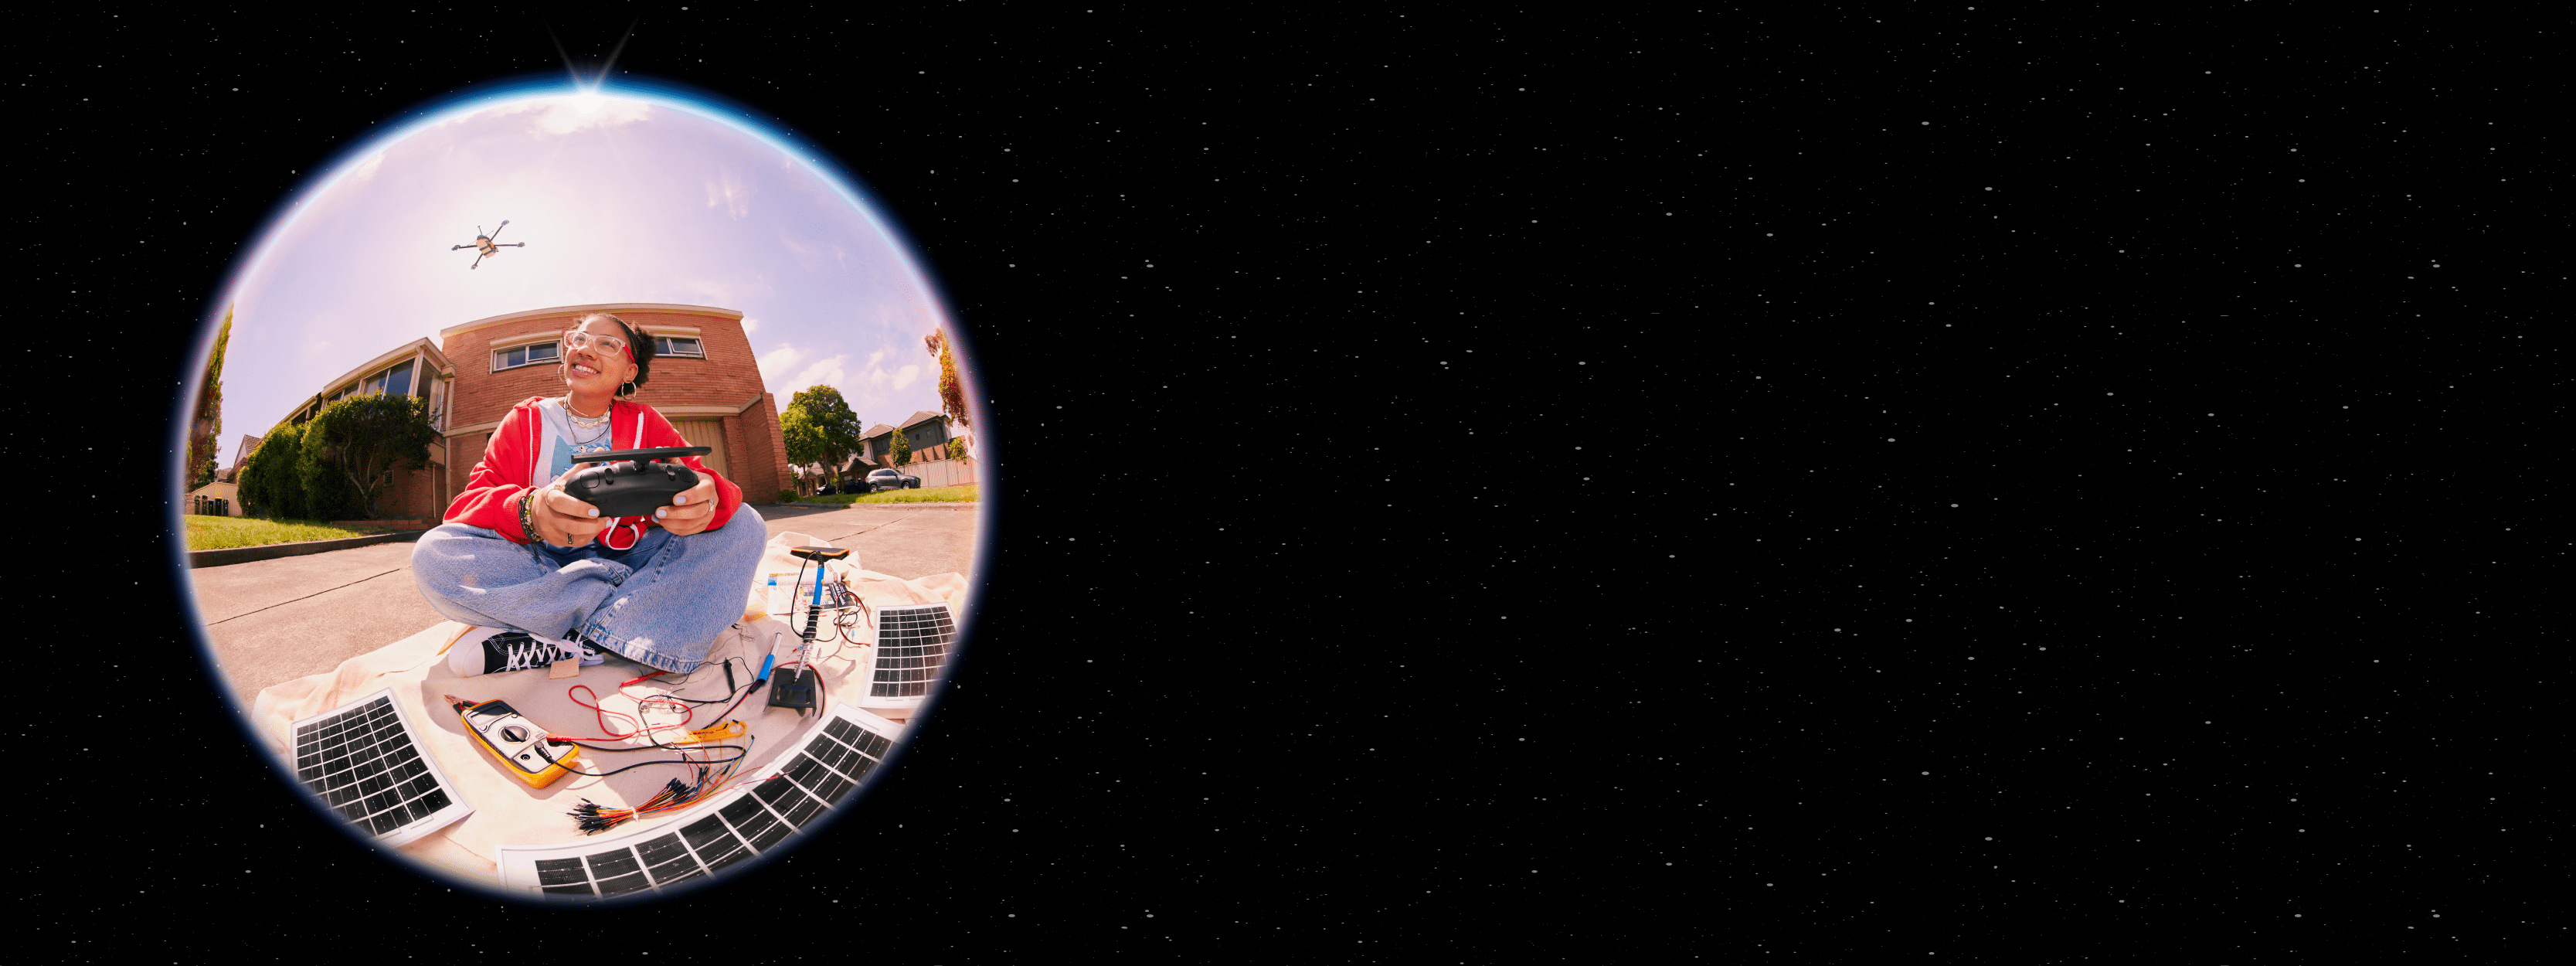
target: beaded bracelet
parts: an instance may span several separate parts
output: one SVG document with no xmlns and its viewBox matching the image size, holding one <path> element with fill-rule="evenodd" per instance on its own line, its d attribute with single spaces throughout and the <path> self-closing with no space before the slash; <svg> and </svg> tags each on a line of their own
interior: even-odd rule
<svg viewBox="0 0 2576 966">
<path fill-rule="evenodd" d="M 519 514 L 524 534 L 532 541 L 540 539 L 533 518 L 533 501 L 538 490 L 531 489 L 525 492 L 520 503 Z"/>
</svg>

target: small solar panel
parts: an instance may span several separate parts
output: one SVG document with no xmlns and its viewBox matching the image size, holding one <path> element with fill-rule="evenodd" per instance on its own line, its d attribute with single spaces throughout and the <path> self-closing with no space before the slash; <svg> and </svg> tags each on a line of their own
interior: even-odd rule
<svg viewBox="0 0 2576 966">
<path fill-rule="evenodd" d="M 795 748 L 781 755 L 778 763 L 665 822 L 626 833 L 583 838 L 548 846 L 504 846 L 496 850 L 503 887 L 560 897 L 604 898 L 670 889 L 744 861 L 828 820 L 834 809 L 846 805 L 900 739 L 903 726 L 835 701 L 829 714 Z"/>
<path fill-rule="evenodd" d="M 877 642 L 871 650 L 865 670 L 866 700 L 859 702 L 866 707 L 910 707 L 929 694 L 939 679 L 955 636 L 955 623 L 946 603 L 883 606 L 876 610 Z"/>
<path fill-rule="evenodd" d="M 321 714 L 296 721 L 291 726 L 293 759 L 297 777 L 331 809 L 389 846 L 402 845 L 469 815 L 473 811 L 421 742 L 411 720 L 389 688 Z"/>
</svg>

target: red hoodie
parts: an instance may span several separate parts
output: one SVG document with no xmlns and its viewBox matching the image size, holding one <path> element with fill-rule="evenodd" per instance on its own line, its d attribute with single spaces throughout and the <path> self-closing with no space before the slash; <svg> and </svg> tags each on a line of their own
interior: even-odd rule
<svg viewBox="0 0 2576 966">
<path fill-rule="evenodd" d="M 545 397 L 533 397 L 513 407 L 490 436 L 483 458 L 474 468 L 467 487 L 446 511 L 445 520 L 490 529 L 519 544 L 531 542 L 521 527 L 517 501 L 525 491 L 552 483 L 552 478 L 533 480 L 542 445 L 542 417 L 533 407 Z M 691 446 L 658 411 L 640 404 L 616 400 L 611 407 L 611 445 L 621 449 Z M 738 485 L 714 473 L 693 455 L 680 461 L 716 485 L 718 504 L 706 530 L 722 528 L 743 501 Z M 640 537 L 640 526 L 658 526 L 650 515 L 620 519 L 595 539 L 603 546 L 624 550 L 609 541 L 612 534 L 629 533 Z M 631 548 L 632 540 L 620 540 Z"/>
</svg>

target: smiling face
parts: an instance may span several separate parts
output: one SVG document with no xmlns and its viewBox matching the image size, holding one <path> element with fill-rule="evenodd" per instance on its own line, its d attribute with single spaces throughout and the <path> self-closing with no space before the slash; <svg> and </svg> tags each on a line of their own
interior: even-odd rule
<svg viewBox="0 0 2576 966">
<path fill-rule="evenodd" d="M 605 319 L 588 319 L 573 331 L 587 333 L 591 338 L 586 345 L 575 349 L 568 336 L 562 348 L 566 384 L 574 393 L 614 395 L 620 385 L 633 379 L 639 367 L 628 359 L 631 349 L 613 349 L 599 340 L 603 338 L 624 341 L 629 337 L 620 325 Z"/>
</svg>

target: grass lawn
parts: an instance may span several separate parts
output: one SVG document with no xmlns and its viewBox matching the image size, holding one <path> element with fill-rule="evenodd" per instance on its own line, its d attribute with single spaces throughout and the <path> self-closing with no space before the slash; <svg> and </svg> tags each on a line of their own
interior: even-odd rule
<svg viewBox="0 0 2576 966">
<path fill-rule="evenodd" d="M 272 520 L 249 517 L 222 517 L 190 514 L 184 516 L 189 550 L 247 547 L 283 543 L 346 538 L 389 532 L 382 528 L 369 527 L 353 528 L 332 526 L 324 522 L 303 520 Z"/>
<path fill-rule="evenodd" d="M 933 502 L 978 502 L 980 486 L 975 484 L 948 487 L 896 490 L 872 494 L 838 494 L 803 497 L 797 500 L 797 504 L 867 504 Z"/>
</svg>

